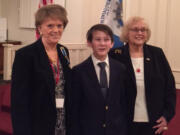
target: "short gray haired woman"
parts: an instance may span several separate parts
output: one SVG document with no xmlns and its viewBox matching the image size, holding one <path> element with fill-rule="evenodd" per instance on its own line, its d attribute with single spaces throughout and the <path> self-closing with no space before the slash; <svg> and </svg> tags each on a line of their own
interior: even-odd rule
<svg viewBox="0 0 180 135">
<path fill-rule="evenodd" d="M 143 17 L 134 16 L 127 20 L 124 25 L 122 31 L 121 40 L 127 44 L 119 48 L 114 49 L 110 51 L 110 56 L 125 64 L 127 68 L 128 72 L 129 80 L 129 88 L 127 92 L 128 99 L 129 127 L 129 135 L 147 135 L 162 134 L 162 132 L 168 129 L 168 123 L 173 117 L 175 113 L 176 97 L 175 81 L 170 67 L 166 58 L 161 48 L 146 44 L 151 35 L 151 31 L 147 23 Z"/>
<path fill-rule="evenodd" d="M 33 43 L 25 47 L 20 49 L 16 53 L 12 73 L 12 92 L 11 97 L 12 113 L 13 135 L 63 135 L 67 134 L 69 121 L 68 123 L 69 110 L 68 93 L 70 89 L 70 74 L 71 70 L 69 64 L 69 54 L 68 49 L 64 46 L 58 43 L 61 38 L 63 32 L 68 22 L 67 15 L 65 8 L 59 5 L 53 4 L 42 7 L 38 10 L 35 15 L 35 24 L 37 29 L 40 34 L 40 38 Z"/>
</svg>

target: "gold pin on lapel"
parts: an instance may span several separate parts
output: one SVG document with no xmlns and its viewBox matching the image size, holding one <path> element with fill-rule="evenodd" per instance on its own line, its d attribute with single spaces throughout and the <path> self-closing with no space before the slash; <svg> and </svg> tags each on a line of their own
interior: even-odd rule
<svg viewBox="0 0 180 135">
<path fill-rule="evenodd" d="M 114 53 L 115 51 L 115 54 L 121 54 L 123 52 L 119 49 L 115 49 Z"/>
</svg>

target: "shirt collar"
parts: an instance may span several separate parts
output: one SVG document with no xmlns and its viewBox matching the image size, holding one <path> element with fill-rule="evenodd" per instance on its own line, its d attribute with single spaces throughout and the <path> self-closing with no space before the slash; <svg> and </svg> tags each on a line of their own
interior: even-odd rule
<svg viewBox="0 0 180 135">
<path fill-rule="evenodd" d="M 92 54 L 92 56 L 91 54 L 92 60 L 94 64 L 95 65 L 96 65 L 100 62 L 105 62 L 108 68 L 109 66 L 109 59 L 108 54 L 104 61 L 101 61 L 94 56 L 94 54 Z"/>
</svg>

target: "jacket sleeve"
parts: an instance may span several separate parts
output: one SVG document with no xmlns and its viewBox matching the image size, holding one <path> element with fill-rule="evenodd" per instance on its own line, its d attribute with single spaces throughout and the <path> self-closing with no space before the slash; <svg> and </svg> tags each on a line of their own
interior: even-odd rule
<svg viewBox="0 0 180 135">
<path fill-rule="evenodd" d="M 167 60 L 162 50 L 162 48 L 160 52 L 162 62 L 163 62 L 165 83 L 166 87 L 165 85 L 165 108 L 163 112 L 163 116 L 165 117 L 168 122 L 172 119 L 175 114 L 176 100 L 176 93 L 175 82 L 174 77 L 172 73 L 171 69 Z"/>
<path fill-rule="evenodd" d="M 31 121 L 29 106 L 30 95 L 29 90 L 29 84 L 30 80 L 29 77 L 31 73 L 30 68 L 31 67 L 29 58 L 28 60 L 27 57 L 28 56 L 22 55 L 22 53 L 17 52 L 15 56 L 15 59 L 13 64 L 12 75 L 11 95 L 11 111 L 12 121 L 13 131 L 13 135 L 31 135 Z"/>
<path fill-rule="evenodd" d="M 72 124 L 70 130 L 70 135 L 81 135 L 80 128 L 80 112 L 81 104 L 82 94 L 81 81 L 82 81 L 80 76 L 81 76 L 76 67 L 75 66 L 72 70 L 72 86 L 71 97 L 72 101 L 71 114 L 72 118 L 71 116 Z"/>
</svg>

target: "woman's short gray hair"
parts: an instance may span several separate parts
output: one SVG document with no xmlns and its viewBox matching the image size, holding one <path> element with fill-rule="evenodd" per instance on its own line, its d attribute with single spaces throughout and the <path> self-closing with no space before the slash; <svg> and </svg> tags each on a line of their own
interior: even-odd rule
<svg viewBox="0 0 180 135">
<path fill-rule="evenodd" d="M 67 16 L 67 12 L 65 8 L 60 5 L 56 4 L 52 4 L 44 6 L 40 8 L 39 8 L 35 14 L 35 24 L 36 28 L 42 24 L 47 18 L 53 18 L 61 20 L 63 22 L 64 28 L 65 28 L 68 22 Z"/>
<path fill-rule="evenodd" d="M 151 33 L 151 31 L 148 24 L 145 20 L 144 18 L 137 16 L 132 16 L 134 17 L 130 17 L 124 24 L 123 29 L 122 27 L 122 32 L 120 36 L 121 41 L 126 42 L 130 41 L 129 40 L 128 36 L 130 29 L 133 24 L 141 21 L 146 25 L 147 33 L 147 37 L 146 42 L 150 39 Z"/>
</svg>

